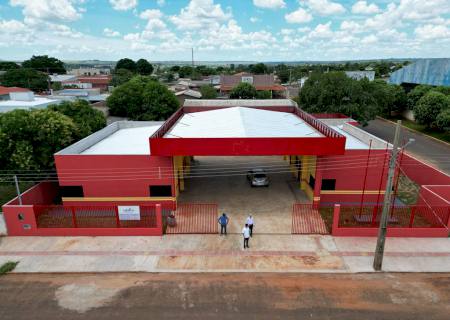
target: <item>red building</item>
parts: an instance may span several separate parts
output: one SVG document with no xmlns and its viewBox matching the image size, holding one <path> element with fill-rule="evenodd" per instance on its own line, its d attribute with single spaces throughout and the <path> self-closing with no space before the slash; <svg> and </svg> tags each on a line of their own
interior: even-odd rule
<svg viewBox="0 0 450 320">
<path fill-rule="evenodd" d="M 88 83 L 92 85 L 92 88 L 98 88 L 102 91 L 107 91 L 110 83 L 112 79 L 112 75 L 95 75 L 91 76 L 81 76 L 77 77 L 79 83 Z"/>
<path fill-rule="evenodd" d="M 169 211 L 176 209 L 178 195 L 185 190 L 185 177 L 189 175 L 193 159 L 198 156 L 283 156 L 297 180 L 297 186 L 316 207 L 333 203 L 377 204 L 383 201 L 387 173 L 386 169 L 391 145 L 357 127 L 354 121 L 341 115 L 333 117 L 319 115 L 315 117 L 301 110 L 290 100 L 186 100 L 184 106 L 164 122 L 142 122 L 126 121 L 116 122 L 55 154 L 58 184 L 42 184 L 23 195 L 29 212 L 19 224 L 16 216 L 19 209 L 17 198 L 4 206 L 7 225 L 16 234 L 50 235 L 55 234 L 54 230 L 39 228 L 40 205 L 53 203 L 50 199 L 61 197 L 62 206 L 57 209 L 72 208 L 62 214 L 67 224 L 67 228 L 60 228 L 59 234 L 91 235 L 140 234 L 160 234 L 162 225 L 160 220 L 133 225 L 121 220 L 117 208 L 140 206 L 141 212 L 154 212 L 155 208 Z M 92 213 L 92 207 L 98 219 L 98 210 L 105 206 L 104 222 L 108 217 L 111 228 L 94 229 L 80 227 L 80 222 Z M 450 184 L 450 177 L 436 171 L 427 171 L 437 184 Z M 144 228 L 151 225 L 156 229 L 153 233 Z M 24 223 L 30 231 L 24 231 Z"/>
</svg>

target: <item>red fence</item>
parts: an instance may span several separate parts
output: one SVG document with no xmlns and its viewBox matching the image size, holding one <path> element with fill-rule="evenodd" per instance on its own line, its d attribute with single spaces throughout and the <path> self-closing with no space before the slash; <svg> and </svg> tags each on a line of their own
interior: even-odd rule
<svg viewBox="0 0 450 320">
<path fill-rule="evenodd" d="M 447 237 L 449 233 L 450 221 L 450 207 L 433 207 L 417 205 L 411 206 L 395 206 L 391 207 L 388 217 L 388 235 L 392 236 L 415 237 Z M 336 236 L 373 236 L 377 235 L 382 211 L 382 206 L 365 206 L 361 207 L 336 205 L 334 209 L 332 230 L 332 234 Z"/>
<path fill-rule="evenodd" d="M 175 213 L 176 225 L 172 226 L 167 226 L 166 234 L 218 234 L 218 204 L 198 203 L 178 203 L 176 212 Z"/>
<path fill-rule="evenodd" d="M 17 236 L 24 236 L 28 235 L 37 236 L 115 236 L 162 235 L 163 229 L 163 222 L 162 215 L 167 215 L 170 210 L 161 208 L 160 204 L 148 206 L 139 206 L 139 219 L 135 220 L 123 220 L 119 215 L 118 206 L 80 206 L 46 205 L 5 206 L 4 209 L 5 218 L 8 230 L 8 235 Z"/>
</svg>

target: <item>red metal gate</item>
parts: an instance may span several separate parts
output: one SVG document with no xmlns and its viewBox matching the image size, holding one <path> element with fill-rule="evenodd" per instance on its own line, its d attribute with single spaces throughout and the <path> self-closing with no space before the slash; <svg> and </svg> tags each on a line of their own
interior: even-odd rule
<svg viewBox="0 0 450 320">
<path fill-rule="evenodd" d="M 176 222 L 176 226 L 173 227 L 167 226 L 166 230 L 166 234 L 213 234 L 218 233 L 218 204 L 194 203 L 178 203 L 175 213 Z"/>
<path fill-rule="evenodd" d="M 329 234 L 325 223 L 317 208 L 314 207 L 313 204 L 305 203 L 294 203 L 293 207 L 292 216 L 292 234 Z"/>
</svg>

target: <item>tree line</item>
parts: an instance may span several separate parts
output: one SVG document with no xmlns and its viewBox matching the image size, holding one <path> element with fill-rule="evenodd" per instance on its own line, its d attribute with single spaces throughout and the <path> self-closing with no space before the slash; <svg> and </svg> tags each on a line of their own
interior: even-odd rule
<svg viewBox="0 0 450 320">
<path fill-rule="evenodd" d="M 90 134 L 106 126 L 106 120 L 102 112 L 92 108 L 87 101 L 77 100 L 73 102 L 63 102 L 57 105 L 51 105 L 47 109 L 15 110 L 0 114 L 0 160 L 0 167 L 6 170 L 43 170 L 53 168 L 54 164 L 53 154 Z"/>
</svg>

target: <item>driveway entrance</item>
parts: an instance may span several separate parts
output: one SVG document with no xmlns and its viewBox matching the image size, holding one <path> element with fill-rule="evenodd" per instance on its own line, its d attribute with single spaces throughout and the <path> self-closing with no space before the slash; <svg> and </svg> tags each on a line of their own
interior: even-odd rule
<svg viewBox="0 0 450 320">
<path fill-rule="evenodd" d="M 255 157 L 250 156 L 242 157 L 225 157 L 195 156 L 191 171 L 192 177 L 185 180 L 185 190 L 179 194 L 178 202 L 201 203 L 218 203 L 219 213 L 226 212 L 230 218 L 229 233 L 240 233 L 248 214 L 252 214 L 255 221 L 254 233 L 267 234 L 290 234 L 292 225 L 292 205 L 296 202 L 309 202 L 306 196 L 299 188 L 299 183 L 291 172 L 288 163 L 279 156 Z M 247 171 L 255 168 L 264 168 L 267 172 L 270 179 L 269 187 L 252 188 L 246 177 Z"/>
</svg>

